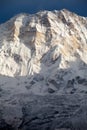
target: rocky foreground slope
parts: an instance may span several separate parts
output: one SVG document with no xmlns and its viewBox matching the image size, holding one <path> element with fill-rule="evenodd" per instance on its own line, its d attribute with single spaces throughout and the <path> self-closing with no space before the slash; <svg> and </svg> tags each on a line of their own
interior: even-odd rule
<svg viewBox="0 0 87 130">
<path fill-rule="evenodd" d="M 28 14 L 19 14 L 0 26 L 0 130 L 63 130 L 64 127 L 67 130 L 87 130 L 87 18 L 79 16 L 64 9 L 60 11 L 42 11 L 32 15 Z"/>
</svg>

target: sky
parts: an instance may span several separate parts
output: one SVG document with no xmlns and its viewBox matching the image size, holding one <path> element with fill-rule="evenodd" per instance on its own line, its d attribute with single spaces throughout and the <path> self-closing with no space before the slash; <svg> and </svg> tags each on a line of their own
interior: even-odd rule
<svg viewBox="0 0 87 130">
<path fill-rule="evenodd" d="M 23 13 L 27 13 L 32 14 L 37 12 L 41 10 L 56 10 L 67 9 L 78 14 L 78 15 L 85 16 L 87 17 L 87 0 L 0 0 L 0 23 L 2 23 L 8 20 L 12 17 L 16 15 L 16 14 Z"/>
</svg>

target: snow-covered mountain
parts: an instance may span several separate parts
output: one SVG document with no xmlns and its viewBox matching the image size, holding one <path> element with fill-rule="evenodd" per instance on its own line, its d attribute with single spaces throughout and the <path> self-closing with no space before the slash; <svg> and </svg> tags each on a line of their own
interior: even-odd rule
<svg viewBox="0 0 87 130">
<path fill-rule="evenodd" d="M 12 127 L 18 130 L 57 130 L 59 128 L 68 128 L 73 129 L 80 128 L 83 130 L 83 125 L 85 130 L 87 130 L 87 123 L 85 122 L 87 118 L 86 112 L 87 104 L 87 69 L 87 18 L 79 16 L 65 9 L 59 11 L 56 10 L 52 11 L 42 11 L 32 15 L 28 14 L 20 14 L 14 17 L 5 23 L 0 25 L 0 130 L 8 128 L 8 130 L 12 129 Z M 83 118 L 83 121 L 81 125 L 81 118 Z"/>
<path fill-rule="evenodd" d="M 81 71 L 80 67 L 83 65 L 78 63 L 81 61 L 87 64 L 87 19 L 83 17 L 78 16 L 64 9 L 65 10 L 50 12 L 52 11 L 46 11 L 40 12 L 34 15 L 22 14 L 20 14 L 16 16 L 0 26 L 0 74 L 4 75 L 13 76 L 20 76 L 33 75 L 39 73 L 45 73 L 45 77 L 50 71 L 50 75 L 54 73 L 58 70 L 70 68 L 71 62 L 77 62 L 77 66 L 72 65 L 72 67 L 73 71 L 77 71 L 77 73 L 81 73 Z M 80 69 L 80 71 L 77 70 Z"/>
</svg>

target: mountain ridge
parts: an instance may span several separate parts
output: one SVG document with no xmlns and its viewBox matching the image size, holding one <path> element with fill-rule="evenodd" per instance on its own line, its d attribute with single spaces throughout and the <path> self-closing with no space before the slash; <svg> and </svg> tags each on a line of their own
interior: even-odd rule
<svg viewBox="0 0 87 130">
<path fill-rule="evenodd" d="M 86 31 L 87 31 L 85 26 L 87 26 L 87 20 L 84 18 L 83 18 L 71 13 L 68 11 L 64 9 L 65 10 L 59 11 L 53 11 L 55 12 L 48 11 L 40 12 L 34 15 L 19 15 L 14 18 L 10 21 L 8 21 L 5 25 L 1 27 L 0 39 L 2 47 L 1 51 L 7 53 L 5 54 L 1 54 L 1 57 L 4 57 L 5 60 L 8 56 L 8 59 L 12 61 L 10 62 L 15 64 L 15 72 L 14 70 L 10 70 L 12 69 L 12 65 L 10 63 L 6 63 L 5 67 L 3 68 L 6 70 L 1 69 L 1 74 L 5 74 L 4 70 L 5 72 L 11 74 L 8 76 L 21 75 L 28 75 L 27 71 L 26 73 L 28 67 L 28 63 L 30 59 L 33 59 L 39 61 L 39 63 L 37 65 L 37 69 L 41 69 L 39 65 L 44 63 L 40 63 L 40 57 L 44 57 L 42 56 L 51 48 L 59 48 L 59 50 L 62 56 L 65 55 L 67 55 L 67 52 L 70 56 L 70 51 L 75 53 L 74 51 L 78 51 L 79 52 L 75 52 L 78 53 L 80 52 L 78 48 L 81 48 L 81 40 L 80 42 L 81 39 L 83 44 L 85 51 L 87 47 L 86 46 Z M 57 51 L 52 52 L 57 54 L 52 54 L 54 55 L 54 59 L 58 57 Z M 42 50 L 43 46 L 46 52 L 42 51 L 43 49 Z M 17 63 L 17 60 L 21 61 L 19 62 L 21 63 Z M 32 54 L 35 57 L 33 58 L 32 58 Z M 28 57 L 27 58 L 25 62 L 25 57 Z M 73 45 L 70 45 L 70 41 L 71 43 Z M 8 55 L 6 58 L 5 55 Z M 54 44 L 51 43 L 54 42 Z M 71 47 L 72 49 L 71 50 L 70 49 Z M 16 52 L 16 53 L 14 52 L 15 50 Z M 26 56 L 24 57 L 25 54 Z M 49 58 L 48 61 L 50 60 Z M 3 62 L 1 65 L 2 66 Z M 36 64 L 31 64 L 34 65 Z M 5 47 L 6 45 L 6 49 Z M 8 46 L 8 50 L 7 48 Z M 39 70 L 36 73 L 35 71 L 36 74 Z"/>
<path fill-rule="evenodd" d="M 15 15 L 13 16 L 3 23 L 0 24 L 0 26 L 4 24 L 12 19 L 13 19 L 21 15 L 25 15 L 30 16 L 28 15 L 33 16 L 39 13 L 44 12 L 59 12 L 63 11 L 66 12 L 71 13 L 78 16 L 83 18 L 87 18 L 86 16 L 82 16 L 76 13 L 69 10 L 65 8 L 64 8 L 60 10 L 51 10 L 53 11 L 49 10 L 41 10 L 35 13 L 31 14 L 32 13 L 27 13 L 23 12 Z"/>
</svg>

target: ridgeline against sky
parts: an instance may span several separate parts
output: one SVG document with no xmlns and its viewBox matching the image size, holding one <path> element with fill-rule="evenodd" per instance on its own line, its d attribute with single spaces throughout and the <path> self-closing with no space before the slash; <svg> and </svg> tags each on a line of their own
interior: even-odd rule
<svg viewBox="0 0 87 130">
<path fill-rule="evenodd" d="M 82 16 L 87 16 L 87 0 L 59 0 L 61 1 L 57 0 L 1 0 L 0 3 L 0 23 L 3 23 L 4 22 L 15 15 L 19 13 L 25 12 L 26 13 L 35 13 L 41 10 L 59 10 L 65 8 Z"/>
</svg>

